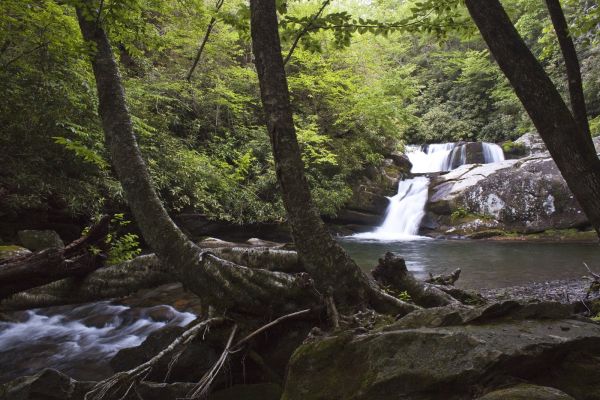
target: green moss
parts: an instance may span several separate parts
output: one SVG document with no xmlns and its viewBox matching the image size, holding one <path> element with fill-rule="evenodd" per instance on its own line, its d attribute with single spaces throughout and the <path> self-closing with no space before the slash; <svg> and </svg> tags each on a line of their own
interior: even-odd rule
<svg viewBox="0 0 600 400">
<path fill-rule="evenodd" d="M 510 155 L 525 155 L 527 154 L 527 150 L 525 146 L 524 145 L 520 143 L 516 143 L 510 140 L 505 142 L 501 145 L 501 146 L 505 154 Z"/>
</svg>

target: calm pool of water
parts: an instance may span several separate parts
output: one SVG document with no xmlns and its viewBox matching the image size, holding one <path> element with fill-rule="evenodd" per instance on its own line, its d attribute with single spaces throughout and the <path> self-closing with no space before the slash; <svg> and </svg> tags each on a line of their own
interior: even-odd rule
<svg viewBox="0 0 600 400">
<path fill-rule="evenodd" d="M 467 288 L 494 288 L 525 284 L 531 282 L 542 282 L 552 280 L 578 278 L 588 273 L 582 262 L 586 262 L 594 271 L 600 271 L 600 246 L 596 244 L 566 243 L 499 242 L 489 241 L 445 240 L 423 240 L 387 243 L 371 241 L 359 241 L 351 239 L 341 239 L 342 245 L 365 271 L 370 271 L 377 263 L 378 258 L 388 251 L 398 254 L 406 260 L 408 269 L 421 279 L 426 278 L 430 272 L 435 274 L 452 272 L 455 268 L 462 268 L 462 274 L 456 286 Z"/>
</svg>

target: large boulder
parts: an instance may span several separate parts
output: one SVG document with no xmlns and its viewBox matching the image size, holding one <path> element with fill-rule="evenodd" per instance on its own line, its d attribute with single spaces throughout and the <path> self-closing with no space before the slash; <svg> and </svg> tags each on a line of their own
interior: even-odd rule
<svg viewBox="0 0 600 400">
<path fill-rule="evenodd" d="M 481 165 L 465 165 L 447 173 L 434 178 L 430 187 L 430 196 L 427 208 L 433 214 L 428 217 L 443 226 L 459 226 L 461 233 L 470 233 L 480 230 L 499 229 L 527 233 L 556 229 L 580 228 L 586 226 L 588 222 L 579 205 L 567 186 L 552 158 L 546 152 L 518 160 L 509 160 L 498 163 Z"/>
<path fill-rule="evenodd" d="M 63 248 L 64 244 L 59 235 L 54 230 L 23 230 L 18 232 L 18 236 L 21 243 L 24 247 L 32 251 L 37 251 L 49 248 Z"/>
<path fill-rule="evenodd" d="M 507 310 L 503 305 L 496 310 L 499 319 L 488 309 L 486 318 L 479 317 L 468 325 L 462 325 L 463 317 L 454 319 L 457 325 L 434 327 L 403 328 L 399 325 L 364 334 L 347 333 L 319 339 L 303 344 L 291 357 L 282 400 L 325 400 L 334 399 L 357 400 L 387 400 L 391 398 L 410 400 L 428 400 L 445 399 L 460 400 L 473 399 L 473 394 L 490 392 L 486 385 L 498 386 L 521 380 L 558 389 L 578 399 L 599 399 L 600 397 L 582 395 L 576 380 L 570 379 L 556 380 L 554 374 L 563 371 L 569 359 L 588 355 L 593 358 L 600 356 L 600 324 L 574 319 L 531 318 L 531 310 L 518 317 Z M 595 382 L 596 389 L 599 385 L 597 363 L 569 365 L 577 370 L 582 382 Z M 584 389 L 590 392 L 594 387 L 589 385 Z"/>
</svg>

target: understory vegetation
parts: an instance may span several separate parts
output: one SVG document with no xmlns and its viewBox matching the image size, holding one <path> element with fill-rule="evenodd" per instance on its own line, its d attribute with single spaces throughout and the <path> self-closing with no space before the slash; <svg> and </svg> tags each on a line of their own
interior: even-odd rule
<svg viewBox="0 0 600 400">
<path fill-rule="evenodd" d="M 160 196 L 170 213 L 196 212 L 214 219 L 243 223 L 285 220 L 260 99 L 249 34 L 247 3 L 239 0 L 226 0 L 217 13 L 213 3 L 199 0 L 106 1 L 109 34 L 118 56 L 137 138 Z M 351 197 L 351 186 L 371 167 L 379 167 L 386 156 L 410 143 L 483 140 L 498 143 L 512 140 L 533 129 L 528 117 L 465 14 L 450 30 L 353 28 L 342 32 L 331 29 L 309 29 L 300 39 L 286 65 L 298 137 L 312 194 L 323 215 L 334 215 Z M 90 50 L 82 40 L 72 6 L 49 0 L 5 0 L 0 3 L 0 133 L 0 218 L 15 219 L 29 211 L 58 212 L 87 220 L 95 214 L 126 211 L 122 190 L 111 169 L 97 113 L 97 99 L 93 75 L 87 58 Z M 570 0 L 564 3 L 580 55 L 585 91 L 593 134 L 600 135 L 600 53 L 597 5 L 585 0 Z M 567 91 L 559 48 L 542 2 L 509 0 L 504 3 L 528 45 L 541 60 L 563 94 Z M 370 18 L 392 24 L 410 15 L 417 2 L 361 1 L 346 0 L 326 5 L 329 18 L 344 21 L 346 10 L 367 23 Z M 322 7 L 321 1 L 291 1 L 280 6 L 280 29 L 285 55 L 291 50 L 305 21 Z M 190 80 L 186 79 L 212 16 L 217 19 Z"/>
</svg>

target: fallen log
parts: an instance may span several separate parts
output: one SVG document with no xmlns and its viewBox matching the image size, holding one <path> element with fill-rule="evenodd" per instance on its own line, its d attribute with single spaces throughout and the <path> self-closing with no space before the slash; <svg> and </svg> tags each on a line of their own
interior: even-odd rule
<svg viewBox="0 0 600 400">
<path fill-rule="evenodd" d="M 69 277 L 83 276 L 103 266 L 104 257 L 102 253 L 94 254 L 88 249 L 93 245 L 102 249 L 104 239 L 109 232 L 110 217 L 105 216 L 84 236 L 63 248 L 52 248 L 40 251 L 35 253 L 6 260 L 0 263 L 0 299 L 4 299 L 13 294 L 37 287 Z"/>
</svg>

